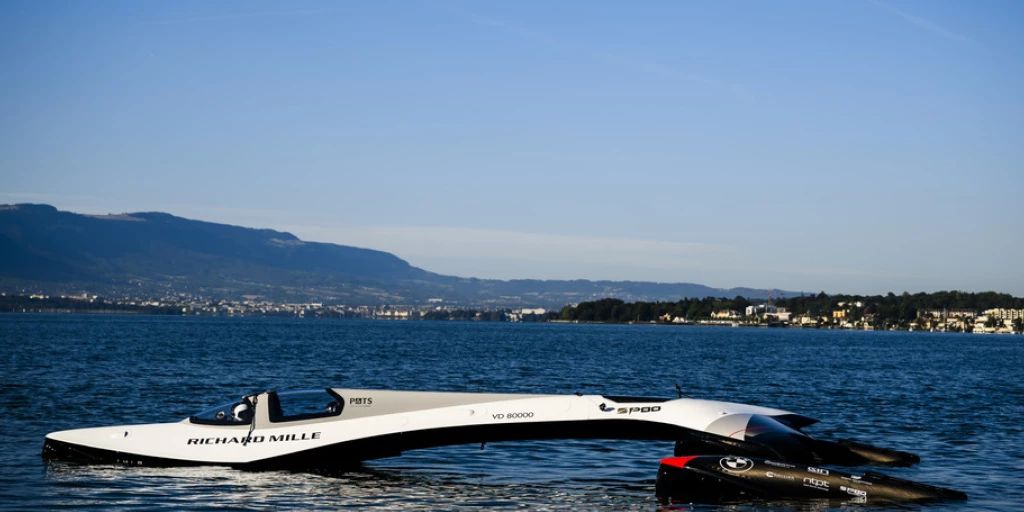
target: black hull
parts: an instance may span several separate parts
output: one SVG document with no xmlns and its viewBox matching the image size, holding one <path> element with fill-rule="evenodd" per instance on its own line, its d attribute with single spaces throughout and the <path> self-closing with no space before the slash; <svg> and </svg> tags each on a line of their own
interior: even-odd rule
<svg viewBox="0 0 1024 512">
<path fill-rule="evenodd" d="M 919 502 L 966 499 L 967 495 L 959 491 L 937 487 L 869 472 L 862 475 L 855 475 L 830 469 L 772 461 L 768 459 L 718 455 L 703 455 L 664 459 L 659 469 L 656 486 L 656 494 L 663 502 L 684 503 L 714 503 L 738 501 L 785 499 L 813 499 L 859 503 L 884 503 Z"/>
</svg>

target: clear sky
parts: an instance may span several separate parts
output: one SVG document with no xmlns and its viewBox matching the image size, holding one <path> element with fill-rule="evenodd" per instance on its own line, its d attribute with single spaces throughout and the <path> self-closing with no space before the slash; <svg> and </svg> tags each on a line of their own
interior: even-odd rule
<svg viewBox="0 0 1024 512">
<path fill-rule="evenodd" d="M 947 289 L 1024 291 L 1024 2 L 972 1 L 458 2 L 63 2 L 6 0 L 0 11 L 0 202 L 40 202 L 87 213 L 157 210 L 207 220 L 288 230 L 303 238 L 388 250 L 428 270 L 464 276 L 657 280 L 816 291 L 872 293 Z"/>
</svg>

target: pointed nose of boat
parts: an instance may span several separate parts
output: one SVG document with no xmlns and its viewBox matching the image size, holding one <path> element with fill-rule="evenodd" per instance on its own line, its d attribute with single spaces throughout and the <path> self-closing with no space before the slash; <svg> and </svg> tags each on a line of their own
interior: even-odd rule
<svg viewBox="0 0 1024 512">
<path fill-rule="evenodd" d="M 130 433 L 128 428 L 122 427 L 99 427 L 52 432 L 45 436 L 42 452 L 43 458 L 73 460 L 94 461 L 105 460 L 106 457 L 101 456 L 105 446 L 110 445 L 118 440 L 129 437 Z"/>
</svg>

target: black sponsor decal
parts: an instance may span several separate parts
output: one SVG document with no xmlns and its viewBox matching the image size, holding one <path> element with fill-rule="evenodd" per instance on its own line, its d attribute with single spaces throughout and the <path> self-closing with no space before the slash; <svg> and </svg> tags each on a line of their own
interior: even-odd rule
<svg viewBox="0 0 1024 512">
<path fill-rule="evenodd" d="M 867 491 L 850 487 L 844 486 L 840 486 L 840 491 L 844 492 L 852 496 L 861 497 L 867 497 Z"/>
<path fill-rule="evenodd" d="M 353 397 L 349 399 L 349 405 L 358 406 L 371 406 L 373 403 L 373 397 Z"/>
<path fill-rule="evenodd" d="M 623 414 L 644 413 L 657 412 L 661 410 L 661 406 L 644 406 L 642 407 L 634 406 L 632 407 L 621 407 L 616 410 L 616 414 Z"/>
<path fill-rule="evenodd" d="M 820 490 L 827 491 L 829 490 L 829 485 L 827 481 L 815 478 L 803 478 L 803 486 Z"/>
<path fill-rule="evenodd" d="M 237 437 L 214 437 L 188 438 L 186 444 L 189 445 L 204 445 L 237 444 L 245 445 L 251 443 L 294 441 L 316 440 L 321 438 L 321 432 L 308 432 L 304 433 L 272 435 L 267 436 L 261 435 Z"/>
<path fill-rule="evenodd" d="M 868 481 L 862 479 L 862 476 L 854 475 L 848 476 L 842 476 L 841 478 L 843 479 L 859 485 L 871 486 L 874 485 L 872 482 Z"/>
</svg>

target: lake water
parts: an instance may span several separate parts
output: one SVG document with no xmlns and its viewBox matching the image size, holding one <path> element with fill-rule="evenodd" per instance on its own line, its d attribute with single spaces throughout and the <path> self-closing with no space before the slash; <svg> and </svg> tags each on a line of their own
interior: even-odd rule
<svg viewBox="0 0 1024 512">
<path fill-rule="evenodd" d="M 820 437 L 846 437 L 920 454 L 921 465 L 882 471 L 896 476 L 965 490 L 972 498 L 968 502 L 905 507 L 901 510 L 1019 510 L 1024 504 L 1024 347 L 1024 337 L 1014 336 L 652 326 L 415 322 L 119 316 L 0 315 L 0 405 L 4 438 L 0 452 L 0 506 L 12 509 L 106 509 L 125 505 L 153 509 L 208 508 L 401 508 L 658 509 L 653 486 L 659 459 L 672 454 L 672 443 L 581 441 L 511 443 L 450 447 L 407 453 L 401 457 L 368 462 L 362 470 L 347 473 L 249 472 L 216 467 L 158 469 L 47 463 L 39 455 L 45 433 L 86 426 L 176 421 L 203 408 L 253 391 L 289 387 L 350 387 L 509 392 L 622 394 L 674 396 L 677 381 L 689 396 L 758 404 L 791 410 L 823 420 L 806 431 Z M 780 502 L 727 507 L 730 511 L 756 508 L 823 510 L 829 504 Z M 699 506 L 684 509 L 713 510 L 725 507 Z"/>
</svg>

